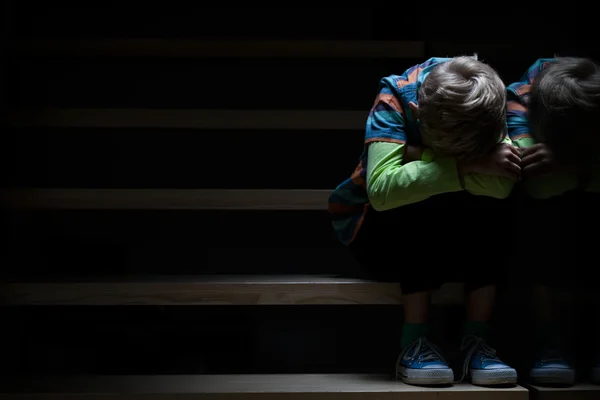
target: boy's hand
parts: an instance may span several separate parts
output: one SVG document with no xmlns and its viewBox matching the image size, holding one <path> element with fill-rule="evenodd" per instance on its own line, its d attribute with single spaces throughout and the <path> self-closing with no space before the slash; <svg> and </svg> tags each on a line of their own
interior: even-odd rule
<svg viewBox="0 0 600 400">
<path fill-rule="evenodd" d="M 543 143 L 537 143 L 523 150 L 521 162 L 523 173 L 526 177 L 538 177 L 552 174 L 558 172 L 564 172 L 576 174 L 587 173 L 588 167 L 582 163 L 574 163 L 560 162 L 555 155 L 549 146 Z"/>
<path fill-rule="evenodd" d="M 462 176 L 465 174 L 474 173 L 484 175 L 502 177 L 517 181 L 521 173 L 521 168 L 519 165 L 521 161 L 519 150 L 513 146 L 505 143 L 500 143 L 486 156 L 471 162 L 463 163 L 459 163 L 459 172 Z"/>
<path fill-rule="evenodd" d="M 533 177 L 545 175 L 555 172 L 558 168 L 558 164 L 552 151 L 546 144 L 538 143 L 522 150 L 521 163 L 523 174 L 529 177 Z"/>
</svg>

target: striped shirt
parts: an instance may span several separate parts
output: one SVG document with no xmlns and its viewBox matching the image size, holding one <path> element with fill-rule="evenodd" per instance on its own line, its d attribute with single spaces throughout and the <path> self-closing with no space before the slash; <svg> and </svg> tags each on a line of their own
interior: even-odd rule
<svg viewBox="0 0 600 400">
<path fill-rule="evenodd" d="M 543 58 L 537 60 L 527 71 L 518 82 L 513 83 L 507 87 L 507 131 L 508 135 L 515 145 L 520 148 L 527 148 L 537 143 L 531 134 L 529 120 L 527 115 L 530 95 L 532 90 L 532 86 L 539 73 L 555 62 L 556 58 Z M 583 187 L 579 179 L 575 174 L 564 172 L 558 172 L 551 175 L 525 181 L 524 186 L 529 195 L 535 198 L 543 199 L 561 195 L 569 191 L 577 189 L 583 189 L 590 192 L 600 192 L 600 171 L 594 171 L 589 181 Z"/>
<path fill-rule="evenodd" d="M 366 186 L 366 179 L 368 152 L 368 144 L 374 142 L 385 142 L 401 144 L 410 143 L 414 145 L 421 145 L 421 139 L 417 121 L 409 107 L 410 102 L 418 104 L 417 95 L 420 85 L 435 66 L 451 59 L 449 58 L 431 58 L 424 63 L 412 67 L 400 75 L 392 75 L 384 78 L 380 81 L 378 94 L 367 118 L 366 129 L 363 152 L 355 169 L 351 176 L 340 184 L 333 192 L 329 199 L 328 209 L 333 221 L 334 232 L 340 241 L 346 245 L 350 244 L 356 236 L 370 207 Z"/>
<path fill-rule="evenodd" d="M 528 105 L 533 83 L 538 74 L 556 60 L 552 58 L 545 58 L 543 59 L 538 59 L 527 71 L 522 77 L 520 81 L 513 83 L 507 87 L 507 132 L 510 139 L 519 147 L 529 147 L 535 143 L 530 131 L 529 121 L 527 115 Z"/>
</svg>

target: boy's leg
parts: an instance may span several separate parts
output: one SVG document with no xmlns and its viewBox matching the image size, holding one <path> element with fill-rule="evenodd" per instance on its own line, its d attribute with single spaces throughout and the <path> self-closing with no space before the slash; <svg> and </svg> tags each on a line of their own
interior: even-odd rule
<svg viewBox="0 0 600 400">
<path fill-rule="evenodd" d="M 428 259 L 428 268 L 423 268 L 423 254 L 431 253 L 431 247 L 437 244 L 423 238 L 430 237 L 430 229 L 439 222 L 439 215 L 448 209 L 445 205 L 452 202 L 452 197 L 448 200 L 449 195 L 440 195 L 419 203 L 384 212 L 368 211 L 363 227 L 359 232 L 355 242 L 351 247 L 366 276 L 376 280 L 400 283 L 405 314 L 405 321 L 402 331 L 402 350 L 396 366 L 396 376 L 406 383 L 421 385 L 451 384 L 454 379 L 453 373 L 435 345 L 428 340 L 429 326 L 428 322 L 431 291 L 437 289 L 441 285 L 442 279 L 431 279 L 441 267 L 435 260 Z"/>
<path fill-rule="evenodd" d="M 597 248 L 597 231 L 600 224 L 600 194 L 588 192 L 580 193 L 577 206 L 577 223 L 576 227 L 577 237 L 576 287 L 579 300 L 585 299 L 586 303 L 582 304 L 582 309 L 577 312 L 580 319 L 580 333 L 577 337 L 582 339 L 580 343 L 580 354 L 585 361 L 592 360 L 589 376 L 591 381 L 596 384 L 600 384 L 600 298 L 598 294 L 598 280 L 596 276 L 596 269 L 592 267 L 597 264 L 598 253 Z"/>
<path fill-rule="evenodd" d="M 401 282 L 402 299 L 405 316 L 402 332 L 402 350 L 397 360 L 396 377 L 406 383 L 418 385 L 443 385 L 452 384 L 454 380 L 453 372 L 437 347 L 429 341 L 429 313 L 431 301 L 431 292 L 439 288 L 442 282 L 432 280 L 423 276 L 417 277 L 411 273 L 411 277 Z"/>
<path fill-rule="evenodd" d="M 498 279 L 505 272 L 508 255 L 507 248 L 503 245 L 506 241 L 508 228 L 512 225 L 506 221 L 509 214 L 508 201 L 500 200 L 484 197 L 470 196 L 467 202 L 469 211 L 466 215 L 465 220 L 471 227 L 470 233 L 465 242 L 470 248 L 472 254 L 485 254 L 489 257 L 483 260 L 477 257 L 470 257 L 464 260 L 462 281 L 466 282 L 466 319 L 461 347 L 462 359 L 461 370 L 461 380 L 470 377 L 472 383 L 478 385 L 493 385 L 516 384 L 517 380 L 517 372 L 499 359 L 494 349 L 489 346 L 486 342 L 489 330 L 488 322 L 492 314 L 496 296 Z"/>
<path fill-rule="evenodd" d="M 397 378 L 408 384 L 421 385 L 448 385 L 453 383 L 454 375 L 440 351 L 428 338 L 429 330 L 429 311 L 431 299 L 431 291 L 439 288 L 442 283 L 425 278 L 421 278 L 418 283 L 408 280 L 401 282 L 402 298 L 405 316 L 402 332 L 402 350 L 397 360 L 396 371 Z"/>
<path fill-rule="evenodd" d="M 404 313 L 404 321 L 402 335 L 402 350 L 420 338 L 429 336 L 429 315 L 431 300 L 431 291 L 438 289 L 443 282 L 434 280 L 421 278 L 416 282 L 412 279 L 403 281 L 400 283 Z"/>
<path fill-rule="evenodd" d="M 403 308 L 404 310 L 404 321 L 402 335 L 402 347 L 403 349 L 419 338 L 428 336 L 429 332 L 429 313 L 431 298 L 431 290 L 423 290 L 415 292 L 407 292 L 405 286 L 401 284 Z"/>
<path fill-rule="evenodd" d="M 535 332 L 534 362 L 529 374 L 530 379 L 536 384 L 561 385 L 573 385 L 575 378 L 575 370 L 565 357 L 562 347 L 563 325 L 561 314 L 563 294 L 570 292 L 572 277 L 568 273 L 572 264 L 568 258 L 573 250 L 569 244 L 569 238 L 574 217 L 573 211 L 575 206 L 571 194 L 544 200 L 528 199 L 523 208 L 532 228 L 529 235 L 529 245 L 525 256 L 525 263 L 531 276 Z"/>
<path fill-rule="evenodd" d="M 496 285 L 492 284 L 477 284 L 467 283 L 466 287 L 467 295 L 466 299 L 467 315 L 467 321 L 487 323 L 491 317 L 496 296 Z"/>
<path fill-rule="evenodd" d="M 425 348 L 422 342 L 427 338 L 428 328 L 427 321 L 432 290 L 438 289 L 442 283 L 452 281 L 465 282 L 465 277 L 459 275 L 460 268 L 448 267 L 462 262 L 470 240 L 461 236 L 465 232 L 463 214 L 470 211 L 469 197 L 465 191 L 434 197 L 423 203 L 421 210 L 418 214 L 418 220 L 411 228 L 418 242 L 413 242 L 409 253 L 405 255 L 413 267 L 405 272 L 401 279 L 401 284 L 406 318 L 403 330 L 403 350 L 398 361 L 398 371 L 404 375 L 435 374 L 441 383 L 453 381 L 454 374 L 435 346 L 427 340 Z M 424 347 L 421 357 L 432 361 L 428 364 L 411 363 L 410 356 L 415 350 Z M 402 378 L 406 382 L 406 377 Z"/>
<path fill-rule="evenodd" d="M 467 293 L 466 304 L 467 308 L 466 312 L 467 318 L 464 326 L 462 344 L 461 342 L 462 363 L 461 380 L 470 377 L 472 384 L 487 386 L 511 384 L 517 384 L 517 371 L 506 364 L 496 355 L 496 351 L 487 343 L 489 328 L 489 320 L 491 316 L 496 296 L 496 285 L 488 283 L 476 283 L 468 282 L 466 287 Z"/>
<path fill-rule="evenodd" d="M 478 337 L 487 338 L 489 330 L 489 322 L 492 313 L 496 295 L 496 285 L 490 284 L 479 284 L 467 283 L 465 288 L 466 294 L 466 321 L 463 332 L 464 337 L 473 335 Z"/>
</svg>

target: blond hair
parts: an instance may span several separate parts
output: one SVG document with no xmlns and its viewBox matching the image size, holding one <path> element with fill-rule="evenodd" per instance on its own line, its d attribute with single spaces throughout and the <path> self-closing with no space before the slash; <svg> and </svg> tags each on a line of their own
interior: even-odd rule
<svg viewBox="0 0 600 400">
<path fill-rule="evenodd" d="M 506 87 L 495 70 L 475 57 L 465 56 L 456 57 L 435 67 L 425 79 L 418 91 L 419 117 L 422 136 L 427 140 L 434 151 L 439 154 L 465 159 L 475 158 L 489 152 L 506 134 Z"/>
</svg>

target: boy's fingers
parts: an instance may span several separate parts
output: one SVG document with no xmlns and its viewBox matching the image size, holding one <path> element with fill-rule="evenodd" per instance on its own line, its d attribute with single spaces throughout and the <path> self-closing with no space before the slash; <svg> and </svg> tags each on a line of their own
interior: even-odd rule
<svg viewBox="0 0 600 400">
<path fill-rule="evenodd" d="M 530 165 L 536 163 L 537 163 L 543 159 L 543 154 L 539 152 L 535 152 L 533 153 L 525 155 L 525 153 L 521 159 L 521 165 L 525 168 Z"/>
<path fill-rule="evenodd" d="M 521 151 L 517 147 L 510 145 L 509 146 L 509 147 L 512 153 L 513 154 L 520 158 L 521 156 Z"/>
<path fill-rule="evenodd" d="M 521 153 L 521 157 L 523 158 L 529 155 L 533 154 L 542 147 L 542 145 L 538 143 L 526 148 L 522 149 Z"/>
<path fill-rule="evenodd" d="M 507 160 L 513 163 L 518 164 L 522 162 L 521 158 L 519 157 L 520 156 L 513 153 L 509 153 L 508 155 L 507 153 Z"/>
<path fill-rule="evenodd" d="M 532 175 L 539 174 L 544 172 L 545 165 L 539 162 L 536 162 L 529 164 L 522 169 L 523 173 L 527 175 Z"/>
</svg>

